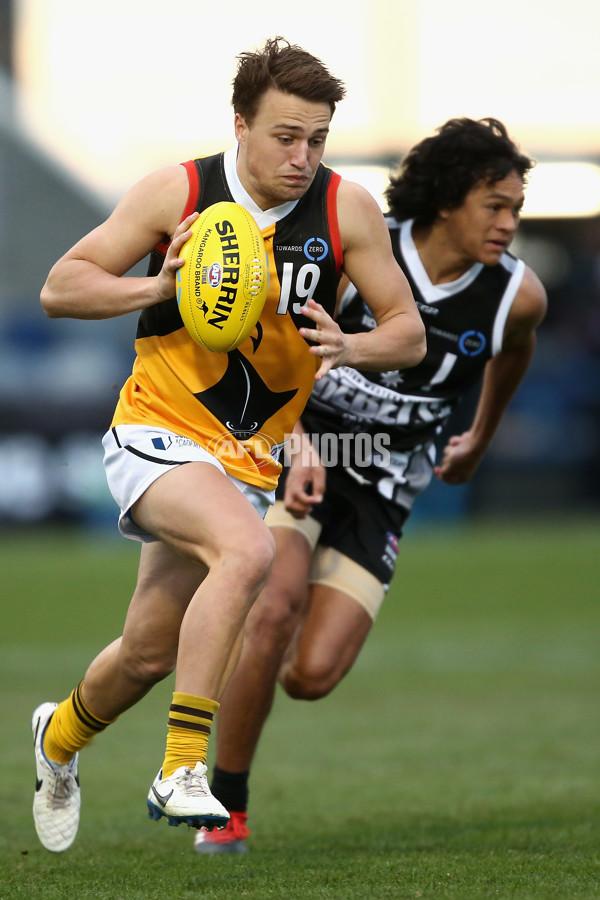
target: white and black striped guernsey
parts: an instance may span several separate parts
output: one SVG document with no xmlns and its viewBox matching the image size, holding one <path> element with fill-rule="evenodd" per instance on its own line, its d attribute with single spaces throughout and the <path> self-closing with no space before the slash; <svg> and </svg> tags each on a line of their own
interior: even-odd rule
<svg viewBox="0 0 600 900">
<path fill-rule="evenodd" d="M 506 319 L 523 277 L 525 264 L 506 251 L 496 266 L 474 265 L 456 281 L 437 285 L 431 283 L 412 238 L 412 221 L 399 222 L 388 216 L 387 222 L 396 259 L 407 277 L 426 329 L 427 351 L 422 363 L 410 369 L 385 372 L 363 372 L 347 367 L 335 368 L 316 384 L 302 419 L 307 431 L 321 433 L 364 433 L 389 435 L 389 447 L 403 457 L 415 448 L 426 449 L 441 431 L 452 411 L 466 390 L 479 380 L 489 359 L 501 350 Z M 354 287 L 350 285 L 342 298 L 338 320 L 343 331 L 353 333 L 374 328 L 375 321 Z M 369 480 L 377 481 L 376 472 L 371 472 Z"/>
</svg>

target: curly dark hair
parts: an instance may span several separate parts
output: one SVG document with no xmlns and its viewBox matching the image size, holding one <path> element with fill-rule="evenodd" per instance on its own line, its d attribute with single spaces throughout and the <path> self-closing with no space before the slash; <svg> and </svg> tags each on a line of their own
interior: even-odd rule
<svg viewBox="0 0 600 900">
<path fill-rule="evenodd" d="M 261 99 L 268 89 L 274 88 L 282 92 L 298 96 L 305 100 L 328 103 L 333 116 L 337 102 L 343 99 L 346 91 L 343 82 L 333 76 L 319 59 L 297 45 L 292 45 L 280 35 L 267 40 L 261 49 L 255 52 L 248 51 L 239 53 L 237 73 L 233 81 L 232 105 L 235 112 L 241 114 L 250 125 L 255 116 Z"/>
<path fill-rule="evenodd" d="M 494 118 L 488 117 L 477 120 L 464 117 L 450 119 L 432 135 L 414 146 L 403 160 L 397 173 L 390 175 L 390 182 L 384 194 L 391 212 L 398 220 L 413 219 L 420 224 L 431 224 L 441 209 L 455 209 L 461 206 L 470 190 L 483 180 L 493 184 L 515 171 L 525 180 L 528 173 L 534 165 L 534 161 L 522 153 L 510 138 L 503 123 Z"/>
</svg>

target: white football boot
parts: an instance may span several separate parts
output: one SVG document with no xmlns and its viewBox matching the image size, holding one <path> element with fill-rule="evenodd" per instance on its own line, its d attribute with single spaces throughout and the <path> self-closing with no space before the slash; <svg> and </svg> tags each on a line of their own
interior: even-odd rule
<svg viewBox="0 0 600 900">
<path fill-rule="evenodd" d="M 148 794 L 147 802 L 150 818 L 157 821 L 163 816 L 167 818 L 169 825 L 176 826 L 186 824 L 198 829 L 204 827 L 209 830 L 225 826 L 229 819 L 229 814 L 223 805 L 211 794 L 206 777 L 207 766 L 198 761 L 193 770 L 185 766 L 179 767 L 170 777 L 162 778 L 162 769 L 158 774 Z"/>
<path fill-rule="evenodd" d="M 47 702 L 39 706 L 35 711 L 32 718 L 32 726 L 36 766 L 36 786 L 33 805 L 33 811 L 36 830 L 40 841 L 47 850 L 54 852 L 62 852 L 71 846 L 77 833 L 80 813 L 80 791 L 78 775 L 78 754 L 66 765 L 48 761 L 43 750 L 43 738 L 47 725 L 57 707 L 56 703 Z"/>
</svg>

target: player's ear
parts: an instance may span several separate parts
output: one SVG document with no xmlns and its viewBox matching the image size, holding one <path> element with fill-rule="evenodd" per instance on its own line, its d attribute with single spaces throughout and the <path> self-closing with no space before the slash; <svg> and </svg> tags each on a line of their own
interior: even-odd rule
<svg viewBox="0 0 600 900">
<path fill-rule="evenodd" d="M 235 113 L 234 122 L 234 129 L 236 140 L 242 144 L 249 130 L 245 117 L 239 113 Z"/>
</svg>

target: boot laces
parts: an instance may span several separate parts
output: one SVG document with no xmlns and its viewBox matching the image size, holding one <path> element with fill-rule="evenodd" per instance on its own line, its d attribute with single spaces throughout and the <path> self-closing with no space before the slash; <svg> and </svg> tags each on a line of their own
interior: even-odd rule
<svg viewBox="0 0 600 900">
<path fill-rule="evenodd" d="M 184 783 L 183 788 L 188 796 L 205 796 L 209 793 L 208 786 L 205 774 L 206 772 L 206 766 L 203 771 L 193 770 L 186 766 L 184 775 L 182 776 Z"/>
<path fill-rule="evenodd" d="M 76 780 L 70 768 L 68 767 L 64 767 L 54 772 L 54 783 L 51 798 L 51 802 L 52 808 L 57 809 L 64 808 L 68 805 L 77 786 Z"/>
</svg>

